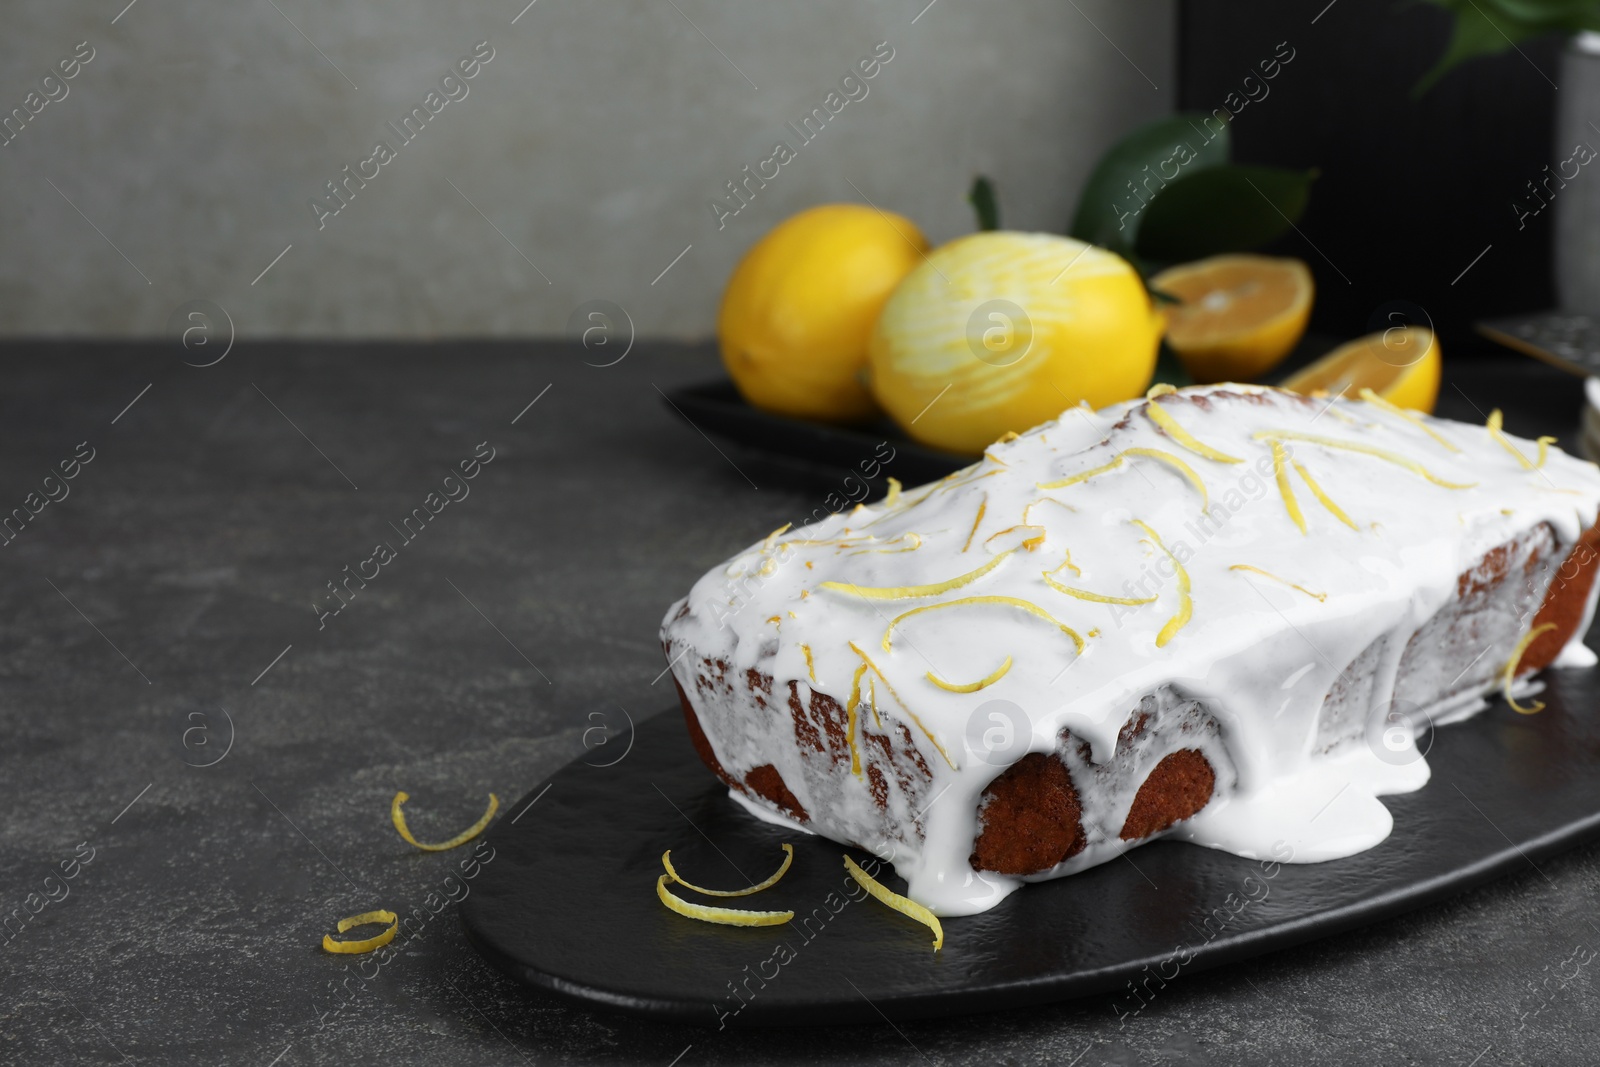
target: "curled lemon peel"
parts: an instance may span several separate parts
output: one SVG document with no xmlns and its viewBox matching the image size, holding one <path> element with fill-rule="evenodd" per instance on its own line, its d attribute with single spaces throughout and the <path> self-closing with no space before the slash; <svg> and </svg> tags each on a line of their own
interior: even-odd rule
<svg viewBox="0 0 1600 1067">
<path fill-rule="evenodd" d="M 670 849 L 665 851 L 662 856 L 662 864 L 670 881 L 675 882 L 696 893 L 707 896 L 727 898 L 749 896 L 769 888 L 781 880 L 793 862 L 794 852 L 792 845 L 785 843 L 780 846 L 786 854 L 780 866 L 775 873 L 759 883 L 737 890 L 716 890 L 704 888 L 689 882 L 680 875 L 673 866 L 670 859 Z"/>
<path fill-rule="evenodd" d="M 1369 387 L 1363 387 L 1358 394 L 1361 399 L 1387 413 L 1409 423 L 1422 431 L 1452 453 L 1459 453 L 1461 449 L 1426 424 L 1423 420 L 1413 413 L 1401 408 L 1384 398 Z"/>
<path fill-rule="evenodd" d="M 1053 504 L 1067 511 L 1076 513 L 1078 509 L 1060 500 L 1050 496 L 1043 496 L 1031 502 L 1024 507 L 1022 514 L 1022 525 L 1038 525 L 1030 520 L 1031 509 L 1045 503 Z"/>
<path fill-rule="evenodd" d="M 1184 460 L 1172 453 L 1159 449 L 1136 447 L 1126 449 L 1116 455 L 1109 463 L 1058 481 L 1037 483 L 1037 487 L 1043 489 L 1064 488 L 1117 469 L 1123 465 L 1125 457 L 1132 456 L 1153 459 L 1168 465 L 1187 480 L 1201 496 L 1203 509 L 1209 509 L 1209 496 L 1204 481 Z"/>
<path fill-rule="evenodd" d="M 1263 569 L 1249 564 L 1234 564 L 1229 569 L 1235 571 L 1245 571 L 1257 574 L 1278 582 L 1325 603 L 1329 594 L 1316 592 L 1304 587 Z"/>
<path fill-rule="evenodd" d="M 1532 642 L 1543 633 L 1559 628 L 1553 623 L 1546 623 L 1535 627 L 1520 638 L 1509 659 L 1502 669 L 1502 686 L 1505 699 L 1511 708 L 1520 714 L 1527 715 L 1534 714 L 1544 709 L 1545 704 L 1537 699 L 1529 706 L 1522 706 L 1512 697 L 1512 688 L 1521 659 Z"/>
<path fill-rule="evenodd" d="M 986 511 L 987 497 L 985 492 L 983 499 L 980 502 L 973 524 L 962 550 L 963 553 L 969 550 L 974 537 L 982 521 Z"/>
<path fill-rule="evenodd" d="M 997 682 L 1007 674 L 1013 665 L 1013 658 L 1008 655 L 1003 663 L 994 671 L 975 682 L 963 684 L 950 683 L 938 677 L 931 670 L 925 674 L 928 680 L 938 687 L 951 692 L 962 693 L 971 693 L 979 691 Z"/>
<path fill-rule="evenodd" d="M 1046 540 L 1046 530 L 1041 526 L 1024 523 L 1008 527 L 986 538 L 984 545 L 1005 534 L 1018 530 L 1038 530 L 1037 535 L 1025 538 L 1019 542 L 1019 547 L 1029 551 L 1033 551 Z"/>
<path fill-rule="evenodd" d="M 1037 483 L 1037 487 L 1043 489 L 1056 489 L 1069 487 L 1105 473 L 1115 470 L 1123 464 L 1122 456 L 1119 452 L 1110 462 L 1105 464 L 1056 481 Z"/>
<path fill-rule="evenodd" d="M 475 838 L 486 828 L 498 809 L 499 803 L 496 795 L 490 792 L 488 808 L 479 819 L 465 830 L 443 843 L 422 843 L 414 837 L 407 824 L 402 807 L 410 798 L 406 792 L 398 791 L 391 804 L 391 819 L 396 830 L 406 842 L 419 849 L 430 852 L 451 850 Z"/>
<path fill-rule="evenodd" d="M 1168 383 L 1158 383 L 1151 386 L 1146 393 L 1146 400 L 1153 400 L 1160 396 L 1171 394 L 1177 392 L 1176 387 Z"/>
<path fill-rule="evenodd" d="M 1288 475 L 1287 457 L 1281 442 L 1275 439 L 1270 441 L 1275 477 L 1286 511 L 1291 519 L 1304 536 L 1307 532 L 1307 526 Z"/>
<path fill-rule="evenodd" d="M 780 925 L 793 920 L 794 911 L 762 911 L 726 908 L 696 904 L 681 899 L 667 890 L 670 875 L 664 874 L 658 877 L 656 889 L 658 898 L 670 910 L 685 917 L 705 922 L 724 925 L 752 927 Z"/>
<path fill-rule="evenodd" d="M 886 687 L 904 712 L 929 740 L 953 771 L 959 769 L 937 737 L 920 719 L 899 695 L 882 671 L 861 648 L 853 642 L 848 642 L 849 646 L 862 660 L 864 665 L 869 668 L 875 676 L 885 682 Z M 875 682 L 872 689 L 872 707 L 876 718 Z"/>
<path fill-rule="evenodd" d="M 1110 596 L 1068 586 L 1058 581 L 1054 576 L 1055 572 L 1042 572 L 1047 585 L 1061 593 L 1083 600 L 1100 603 L 1136 606 L 1155 602 L 1158 598 L 1153 596 L 1146 598 L 1133 598 Z M 1070 561 L 1062 563 L 1062 567 L 1071 567 Z M 1074 572 L 1078 574 L 1077 568 L 1073 568 Z"/>
<path fill-rule="evenodd" d="M 847 582 L 824 581 L 819 587 L 870 600 L 907 599 L 939 595 L 969 584 L 996 568 L 1012 553 L 1006 552 L 995 557 L 976 569 L 944 581 L 920 585 L 888 587 L 863 587 Z"/>
<path fill-rule="evenodd" d="M 1432 483 L 1448 489 L 1461 490 L 1475 487 L 1478 483 L 1455 483 L 1444 480 L 1435 475 L 1420 463 L 1392 451 L 1334 437 L 1283 430 L 1264 430 L 1253 433 L 1253 439 L 1273 441 L 1294 440 L 1339 450 L 1349 451 L 1381 459 L 1409 470 Z"/>
<path fill-rule="evenodd" d="M 787 531 L 792 527 L 792 523 L 785 523 L 784 525 L 774 530 L 763 540 L 762 551 L 769 551 L 777 541 L 777 538 Z"/>
<path fill-rule="evenodd" d="M 808 644 L 801 643 L 800 647 L 806 663 L 809 679 L 814 685 L 817 681 L 815 673 L 814 660 L 812 651 Z"/>
<path fill-rule="evenodd" d="M 1297 461 L 1292 461 L 1293 468 L 1300 476 L 1322 506 L 1348 527 L 1359 532 L 1359 527 L 1328 495 L 1302 464 Z"/>
<path fill-rule="evenodd" d="M 897 503 L 902 493 L 902 483 L 897 479 L 893 477 L 887 478 L 888 488 L 885 498 L 882 502 L 884 506 L 892 506 Z"/>
<path fill-rule="evenodd" d="M 860 682 L 868 667 L 864 661 L 853 675 L 851 692 L 847 704 L 847 741 L 850 749 L 852 773 L 859 777 L 861 773 L 860 755 L 857 740 L 858 712 L 860 701 Z"/>
<path fill-rule="evenodd" d="M 929 611 L 979 604 L 995 604 L 1019 608 L 1056 626 L 1073 640 L 1077 652 L 1081 653 L 1084 648 L 1083 638 L 1074 630 L 1031 602 L 1020 598 L 1008 596 L 976 596 L 922 606 L 905 611 L 891 621 L 883 636 L 882 645 L 885 651 L 891 651 L 891 637 L 895 627 L 910 617 Z"/>
<path fill-rule="evenodd" d="M 994 445 L 1002 444 L 1019 439 L 1021 435 L 1014 431 L 1007 431 L 994 441 Z"/>
<path fill-rule="evenodd" d="M 1547 458 L 1549 445 L 1556 443 L 1557 438 L 1549 436 L 1542 436 L 1536 439 L 1539 450 L 1535 468 L 1538 469 L 1543 467 Z"/>
<path fill-rule="evenodd" d="M 330 935 L 324 934 L 322 946 L 326 952 L 337 954 L 363 954 L 380 948 L 392 941 L 398 930 L 398 917 L 394 912 L 382 909 L 339 919 L 335 927 L 340 934 L 356 927 L 378 923 L 390 924 L 383 932 L 368 939 L 345 941 L 336 940 Z"/>
<path fill-rule="evenodd" d="M 1140 520 L 1133 518 L 1132 523 L 1140 527 L 1160 550 L 1172 561 L 1176 572 L 1180 597 L 1180 604 L 1178 612 L 1170 618 L 1158 633 L 1155 643 L 1158 648 L 1164 647 L 1177 632 L 1191 620 L 1193 607 L 1191 581 L 1188 573 L 1176 556 L 1168 549 L 1161 537 L 1152 527 Z"/>
<path fill-rule="evenodd" d="M 1152 398 L 1145 406 L 1145 412 L 1152 422 L 1183 448 L 1203 457 L 1220 463 L 1235 464 L 1244 462 L 1241 458 L 1230 455 L 1203 443 L 1193 436 L 1168 412 Z"/>
<path fill-rule="evenodd" d="M 1528 470 L 1535 469 L 1535 464 L 1524 456 L 1505 436 L 1502 429 L 1503 421 L 1503 416 L 1500 409 L 1495 409 L 1490 412 L 1486 425 L 1490 436 L 1516 459 L 1523 469 Z"/>
<path fill-rule="evenodd" d="M 843 857 L 845 866 L 852 878 L 877 900 L 894 910 L 928 927 L 934 934 L 933 946 L 935 951 L 942 949 L 944 934 L 940 921 L 929 909 L 885 887 L 858 865 L 849 855 Z"/>
</svg>

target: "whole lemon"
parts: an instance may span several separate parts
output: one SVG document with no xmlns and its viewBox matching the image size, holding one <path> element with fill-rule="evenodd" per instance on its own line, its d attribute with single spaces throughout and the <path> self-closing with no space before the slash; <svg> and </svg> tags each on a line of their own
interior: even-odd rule
<svg viewBox="0 0 1600 1067">
<path fill-rule="evenodd" d="M 1046 234 L 983 232 L 957 239 L 935 250 L 894 292 L 879 318 L 870 349 L 869 377 L 873 394 L 906 433 L 921 443 L 957 452 L 976 454 L 1007 431 L 1023 432 L 1084 401 L 1096 408 L 1141 394 L 1153 375 L 1163 323 L 1134 268 L 1115 254 L 1073 239 Z"/>
<path fill-rule="evenodd" d="M 744 399 L 755 407 L 787 416 L 838 422 L 857 421 L 875 414 L 876 408 L 861 378 L 874 323 L 893 289 L 927 253 L 928 243 L 916 226 L 903 217 L 856 204 L 829 204 L 808 209 L 782 222 L 756 244 L 736 267 L 724 294 L 717 324 L 723 362 Z"/>
</svg>

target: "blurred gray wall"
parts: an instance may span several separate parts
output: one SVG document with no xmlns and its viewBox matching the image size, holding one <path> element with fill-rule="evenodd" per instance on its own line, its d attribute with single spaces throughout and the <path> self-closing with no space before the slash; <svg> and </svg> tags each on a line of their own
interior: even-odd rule
<svg viewBox="0 0 1600 1067">
<path fill-rule="evenodd" d="M 0 56 L 0 335 L 163 335 L 177 307 L 201 298 L 225 307 L 241 336 L 408 337 L 562 334 L 580 303 L 607 299 L 625 308 L 641 335 L 709 335 L 721 287 L 741 253 L 782 217 L 819 201 L 867 201 L 913 218 L 936 243 L 973 229 L 964 195 L 975 172 L 996 179 L 1006 227 L 1061 230 L 1095 157 L 1127 127 L 1172 106 L 1172 0 L 874 0 L 771 3 L 702 0 L 392 0 L 322 4 L 293 0 L 7 0 Z M 796 153 L 736 216 L 719 218 L 709 204 L 769 157 L 780 140 Z M 830 102 L 847 101 L 806 144 L 787 126 Z M 839 85 L 882 41 L 894 54 L 869 81 Z M 469 79 L 440 83 L 483 40 L 494 56 Z M 345 203 L 336 215 L 325 183 L 338 180 Z M 379 140 L 394 158 L 370 162 Z"/>
</svg>

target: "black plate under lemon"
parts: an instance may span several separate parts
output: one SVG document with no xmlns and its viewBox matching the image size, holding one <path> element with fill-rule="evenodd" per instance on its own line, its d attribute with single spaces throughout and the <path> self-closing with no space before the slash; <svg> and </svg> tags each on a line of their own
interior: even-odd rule
<svg viewBox="0 0 1600 1067">
<path fill-rule="evenodd" d="M 1545 711 L 1520 716 L 1500 702 L 1469 722 L 1433 731 L 1428 758 L 1434 777 L 1422 791 L 1383 799 L 1394 815 L 1394 832 L 1383 844 L 1356 856 L 1316 865 L 1266 864 L 1179 842 L 1159 841 L 1078 875 L 1025 887 L 985 914 L 945 920 L 946 942 L 936 955 L 927 929 L 872 900 L 850 901 L 841 845 L 762 823 L 736 805 L 695 756 L 676 709 L 639 723 L 624 758 L 622 736 L 566 767 L 514 805 L 486 835 L 495 852 L 460 909 L 469 938 L 491 963 L 520 982 L 590 1003 L 666 1020 L 710 1026 L 818 1026 L 996 1010 L 1092 994 L 1112 994 L 1115 1011 L 1134 1013 L 1142 1003 L 1131 989 L 1154 989 L 1199 971 L 1375 922 L 1451 896 L 1600 835 L 1600 668 L 1546 672 Z M 685 879 L 730 889 L 763 879 L 779 866 L 784 841 L 795 845 L 794 865 L 778 886 L 727 905 L 797 912 L 793 923 L 769 928 L 716 927 L 671 913 L 655 897 L 661 852 L 668 848 Z"/>
</svg>

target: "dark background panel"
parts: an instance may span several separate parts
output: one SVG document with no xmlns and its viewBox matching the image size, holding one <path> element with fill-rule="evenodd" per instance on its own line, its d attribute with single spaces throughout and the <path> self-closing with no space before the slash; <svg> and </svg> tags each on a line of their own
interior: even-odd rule
<svg viewBox="0 0 1600 1067">
<path fill-rule="evenodd" d="M 1392 301 L 1410 301 L 1435 322 L 1447 352 L 1485 345 L 1468 331 L 1474 319 L 1547 308 L 1555 304 L 1551 274 L 1552 211 L 1528 218 L 1521 230 L 1511 202 L 1554 160 L 1553 121 L 1562 43 L 1550 36 L 1459 66 L 1418 99 L 1411 89 L 1444 51 L 1452 28 L 1449 13 L 1428 3 L 1399 4 L 1392 0 L 1315 0 L 1286 4 L 1265 0 L 1185 0 L 1180 6 L 1179 107 L 1209 112 L 1241 90 L 1243 80 L 1287 41 L 1295 56 L 1268 84 L 1268 95 L 1239 109 L 1233 125 L 1235 158 L 1244 162 L 1319 169 L 1308 210 L 1298 229 L 1269 250 L 1306 259 L 1319 285 L 1312 330 L 1346 338 L 1382 325 L 1382 309 Z"/>
</svg>

